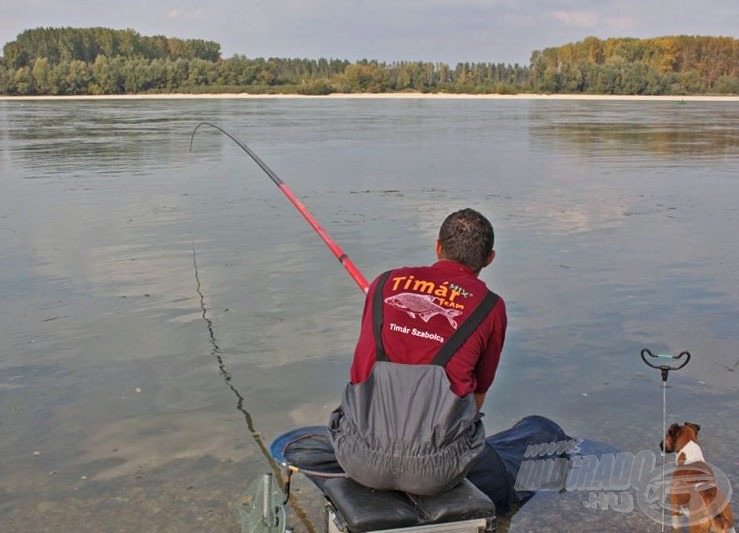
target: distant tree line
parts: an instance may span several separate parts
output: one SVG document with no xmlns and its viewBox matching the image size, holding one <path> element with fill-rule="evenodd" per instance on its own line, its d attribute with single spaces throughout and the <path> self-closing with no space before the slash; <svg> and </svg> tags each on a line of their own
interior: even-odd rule
<svg viewBox="0 0 739 533">
<path fill-rule="evenodd" d="M 227 92 L 324 94 L 365 92 L 369 93 L 411 91 L 461 93 L 518 93 L 522 92 L 628 94 L 689 94 L 716 93 L 739 94 L 739 41 L 729 38 L 679 36 L 654 39 L 599 39 L 590 37 L 580 42 L 534 52 L 529 66 L 488 63 L 459 63 L 453 67 L 443 63 L 405 61 L 388 63 L 366 60 L 310 59 L 253 58 L 237 55 L 224 60 L 220 56 L 220 44 L 211 41 L 178 39 L 161 36 L 145 37 L 132 30 L 115 30 L 103 28 L 40 28 L 25 31 L 4 46 L 0 66 L 0 95 L 54 95 Z"/>
<path fill-rule="evenodd" d="M 116 30 L 97 27 L 99 28 L 42 28 L 27 30 L 17 36 L 15 41 L 5 44 L 3 50 L 5 65 L 12 69 L 33 66 L 36 59 L 46 58 L 53 66 L 63 62 L 80 61 L 91 64 L 99 56 L 104 56 L 108 58 L 121 57 L 130 59 L 137 58 L 148 60 L 160 59 L 164 60 L 181 58 L 188 59 L 202 59 L 208 61 L 218 61 L 221 55 L 220 44 L 211 41 L 197 40 L 185 40 L 160 36 L 145 37 L 133 30 Z"/>
<path fill-rule="evenodd" d="M 589 37 L 579 42 L 534 52 L 531 59 L 531 89 L 541 92 L 562 93 L 681 95 L 714 93 L 739 94 L 739 40 L 727 37 L 681 36 L 672 36 L 648 39 L 614 38 L 605 40 Z"/>
</svg>

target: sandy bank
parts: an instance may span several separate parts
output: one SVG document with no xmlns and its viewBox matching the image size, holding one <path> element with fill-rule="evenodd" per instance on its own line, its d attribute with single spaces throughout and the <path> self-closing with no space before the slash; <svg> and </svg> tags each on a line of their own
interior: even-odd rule
<svg viewBox="0 0 739 533">
<path fill-rule="evenodd" d="M 481 100 L 485 99 L 494 100 L 577 100 L 614 101 L 687 101 L 722 102 L 739 102 L 739 96 L 653 96 L 607 95 L 532 94 L 501 95 L 497 94 L 478 95 L 474 94 L 438 94 L 416 93 L 342 94 L 335 94 L 316 96 L 293 94 L 281 94 L 277 95 L 239 93 L 241 94 L 163 94 L 76 96 L 0 96 L 0 101 L 63 100 L 128 100 L 209 99 L 363 99 L 474 99 Z"/>
</svg>

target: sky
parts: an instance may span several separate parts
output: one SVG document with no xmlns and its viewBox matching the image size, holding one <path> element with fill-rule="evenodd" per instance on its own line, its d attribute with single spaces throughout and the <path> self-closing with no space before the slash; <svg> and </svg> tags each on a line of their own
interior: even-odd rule
<svg viewBox="0 0 739 533">
<path fill-rule="evenodd" d="M 0 47 L 11 41 L 24 30 L 41 27 L 103 27 L 117 29 L 133 29 L 141 34 L 215 41 L 221 45 L 222 58 L 234 56 L 298 58 L 373 59 L 381 61 L 433 61 L 454 65 L 459 62 L 484 62 L 528 65 L 533 51 L 581 40 L 588 36 L 645 38 L 669 35 L 699 35 L 739 37 L 739 0 L 354 0 L 0 0 Z"/>
</svg>

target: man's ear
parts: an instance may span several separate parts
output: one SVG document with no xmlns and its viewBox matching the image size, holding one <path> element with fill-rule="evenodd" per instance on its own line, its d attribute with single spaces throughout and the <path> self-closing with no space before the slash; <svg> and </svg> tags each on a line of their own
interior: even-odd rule
<svg viewBox="0 0 739 533">
<path fill-rule="evenodd" d="M 495 254 L 495 250 L 491 250 L 490 254 L 487 261 L 486 266 L 488 266 L 494 261 L 496 253 Z"/>
<path fill-rule="evenodd" d="M 441 259 L 442 257 L 442 248 L 441 243 L 439 239 L 437 239 L 436 242 L 436 251 L 437 259 Z"/>
</svg>

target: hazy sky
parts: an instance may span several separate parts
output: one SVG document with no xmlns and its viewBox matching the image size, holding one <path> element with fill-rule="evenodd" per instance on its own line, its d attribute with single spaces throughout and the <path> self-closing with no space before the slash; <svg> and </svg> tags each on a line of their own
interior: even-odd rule
<svg viewBox="0 0 739 533">
<path fill-rule="evenodd" d="M 638 38 L 681 34 L 739 37 L 739 0 L 357 0 L 0 0 L 0 45 L 4 45 L 26 29 L 41 27 L 84 27 L 131 28 L 142 34 L 211 40 L 220 43 L 223 57 L 241 54 L 249 57 L 336 58 L 354 61 L 358 59 L 442 61 L 453 65 L 460 61 L 528 64 L 532 51 L 580 40 L 590 35 L 602 38 L 628 36 Z"/>
</svg>

